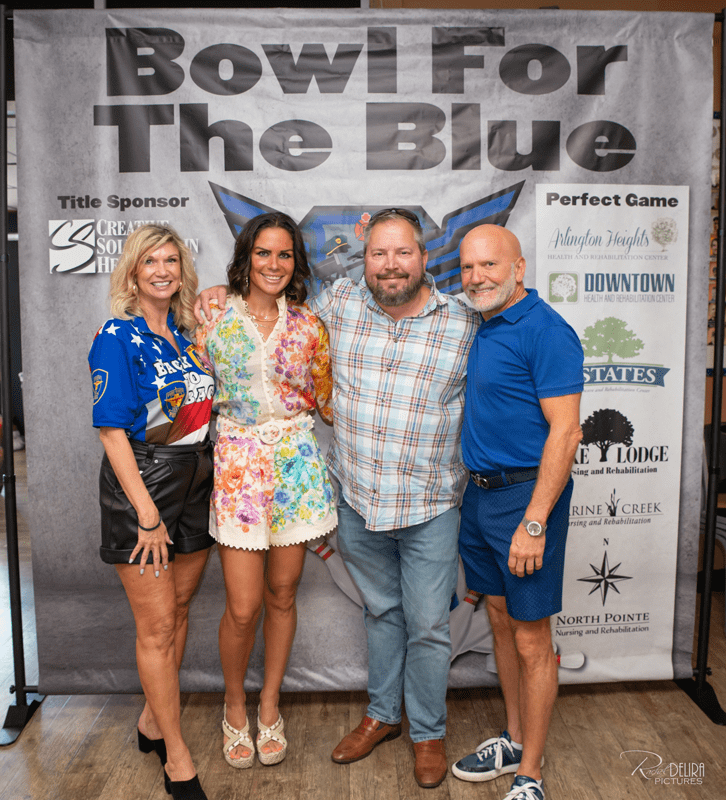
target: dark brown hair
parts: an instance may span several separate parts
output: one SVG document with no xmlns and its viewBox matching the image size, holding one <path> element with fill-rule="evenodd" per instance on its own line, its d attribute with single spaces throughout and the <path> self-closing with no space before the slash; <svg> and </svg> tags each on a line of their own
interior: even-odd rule
<svg viewBox="0 0 726 800">
<path fill-rule="evenodd" d="M 294 266 L 292 278 L 284 290 L 287 300 L 292 303 L 302 304 L 308 295 L 305 281 L 310 279 L 311 274 L 306 255 L 302 236 L 298 227 L 288 215 L 281 212 L 271 212 L 251 218 L 245 225 L 238 236 L 236 241 L 232 260 L 227 268 L 227 277 L 230 293 L 246 298 L 249 293 L 249 278 L 251 266 L 251 254 L 258 235 L 264 228 L 279 228 L 287 231 L 291 236 L 293 244 L 293 254 Z"/>
</svg>

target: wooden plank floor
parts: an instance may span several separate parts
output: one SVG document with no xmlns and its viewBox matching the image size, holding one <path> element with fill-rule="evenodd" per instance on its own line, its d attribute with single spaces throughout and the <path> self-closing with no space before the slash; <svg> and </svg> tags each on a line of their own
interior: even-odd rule
<svg viewBox="0 0 726 800">
<path fill-rule="evenodd" d="M 673 682 L 640 682 L 561 687 L 546 749 L 545 784 L 548 800 L 692 800 L 724 800 L 726 796 L 726 727 L 715 726 Z M 362 692 L 346 693 L 301 693 L 284 695 L 281 705 L 291 745 L 287 759 L 278 766 L 237 771 L 228 767 L 221 757 L 221 694 L 190 694 L 182 696 L 184 730 L 209 800 L 411 800 L 501 800 L 510 786 L 508 777 L 482 784 L 465 783 L 449 775 L 439 788 L 422 791 L 413 781 L 413 756 L 407 735 L 379 747 L 370 758 L 348 766 L 335 765 L 329 754 L 341 737 L 361 719 L 367 699 Z M 142 756 L 135 747 L 135 724 L 142 707 L 142 697 L 129 695 L 48 696 L 17 742 L 0 750 L 0 800 L 162 800 L 165 796 L 162 772 L 155 755 Z M 450 691 L 447 747 L 450 764 L 499 729 L 503 722 L 503 704 L 497 689 Z M 32 605 L 28 531 L 23 519 L 23 507 L 28 501 L 25 486 L 25 461 L 23 452 L 17 454 L 20 548 L 23 573 L 28 684 L 37 681 Z M 723 593 L 714 594 L 709 660 L 714 675 L 708 680 L 726 708 L 726 648 Z M 3 516 L 0 588 L 0 710 L 5 708 L 12 673 Z M 645 777 L 636 768 L 645 757 L 644 767 L 655 766 L 659 757 L 677 775 L 668 783 Z M 700 764 L 694 783 L 684 783 L 684 765 Z M 247 713 L 254 717 L 257 698 L 251 694 Z"/>
</svg>

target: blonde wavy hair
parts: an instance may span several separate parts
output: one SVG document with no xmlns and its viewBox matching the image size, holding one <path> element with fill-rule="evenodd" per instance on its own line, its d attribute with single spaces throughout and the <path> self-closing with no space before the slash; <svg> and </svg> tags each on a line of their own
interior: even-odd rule
<svg viewBox="0 0 726 800">
<path fill-rule="evenodd" d="M 177 249 L 180 257 L 182 289 L 172 296 L 170 306 L 177 327 L 191 331 L 196 325 L 193 309 L 197 294 L 198 280 L 190 251 L 178 234 L 173 228 L 152 224 L 146 224 L 136 229 L 128 236 L 118 263 L 111 275 L 110 298 L 111 313 L 117 319 L 128 319 L 141 315 L 139 299 L 135 289 L 135 284 L 140 265 L 144 256 L 171 242 Z"/>
</svg>

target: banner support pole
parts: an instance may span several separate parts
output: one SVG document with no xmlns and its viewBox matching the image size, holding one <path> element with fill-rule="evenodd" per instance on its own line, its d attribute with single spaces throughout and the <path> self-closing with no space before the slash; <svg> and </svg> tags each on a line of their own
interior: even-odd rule
<svg viewBox="0 0 726 800">
<path fill-rule="evenodd" d="M 17 526 L 16 491 L 14 465 L 12 419 L 9 311 L 9 283 L 7 180 L 7 92 L 6 5 L 0 5 L 0 112 L 2 119 L 0 126 L 0 153 L 2 157 L 2 167 L 0 171 L 0 299 L 1 323 L 0 327 L 2 418 L 4 423 L 2 440 L 4 453 L 3 485 L 4 493 L 9 587 L 15 684 L 9 688 L 16 695 L 16 702 L 9 706 L 3 727 L 0 733 L 0 746 L 12 744 L 18 737 L 43 699 L 39 697 L 28 703 L 28 692 L 38 688 L 26 686 Z"/>
<path fill-rule="evenodd" d="M 726 307 L 726 253 L 725 242 L 726 206 L 726 44 L 724 37 L 726 8 L 715 17 L 722 30 L 721 63 L 721 103 L 719 190 L 717 248 L 716 315 L 715 325 L 712 402 L 711 440 L 708 444 L 708 479 L 706 501 L 705 539 L 703 563 L 703 582 L 700 604 L 696 667 L 693 678 L 675 681 L 715 724 L 726 725 L 726 716 L 713 689 L 706 680 L 711 668 L 707 667 L 711 612 L 712 590 L 718 493 L 721 416 L 723 391 L 724 318 Z"/>
</svg>

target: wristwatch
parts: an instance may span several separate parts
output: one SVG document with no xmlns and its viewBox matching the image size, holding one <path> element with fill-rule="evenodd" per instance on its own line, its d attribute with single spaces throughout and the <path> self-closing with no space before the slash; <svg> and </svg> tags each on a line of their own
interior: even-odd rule
<svg viewBox="0 0 726 800">
<path fill-rule="evenodd" d="M 544 534 L 546 529 L 546 523 L 543 524 L 537 521 L 529 520 L 524 516 L 521 523 L 525 528 L 528 534 L 533 537 L 538 537 Z"/>
</svg>

